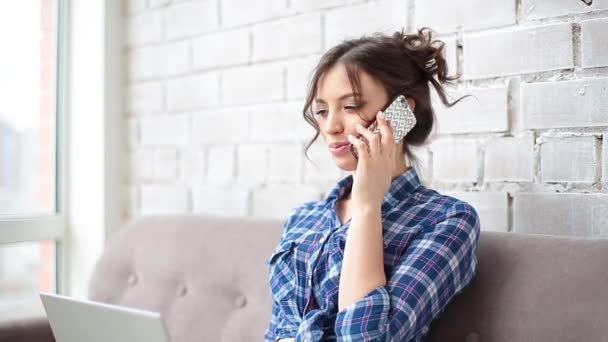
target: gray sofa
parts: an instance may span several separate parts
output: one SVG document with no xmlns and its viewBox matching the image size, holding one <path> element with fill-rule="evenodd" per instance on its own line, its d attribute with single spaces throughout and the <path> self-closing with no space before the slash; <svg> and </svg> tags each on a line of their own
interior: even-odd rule
<svg viewBox="0 0 608 342">
<path fill-rule="evenodd" d="M 173 342 L 202 341 L 261 341 L 268 322 L 271 307 L 266 261 L 280 238 L 283 220 L 203 216 L 167 216 L 142 218 L 128 224 L 109 240 L 90 281 L 90 299 L 105 302 L 163 312 Z M 596 240 L 482 231 L 478 253 L 478 272 L 472 283 L 448 305 L 446 310 L 431 326 L 427 341 L 510 341 L 608 341 L 608 240 Z M 53 341 L 47 322 L 38 319 L 11 322 L 0 326 L 0 341 Z"/>
</svg>

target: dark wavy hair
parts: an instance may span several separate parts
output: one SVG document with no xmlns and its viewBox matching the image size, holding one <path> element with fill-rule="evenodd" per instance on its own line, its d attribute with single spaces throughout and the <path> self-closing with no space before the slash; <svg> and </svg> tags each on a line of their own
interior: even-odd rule
<svg viewBox="0 0 608 342">
<path fill-rule="evenodd" d="M 396 31 L 391 35 L 377 32 L 357 38 L 345 40 L 325 52 L 312 72 L 303 111 L 303 118 L 315 129 L 316 134 L 308 143 L 305 150 L 306 157 L 310 160 L 306 152 L 319 136 L 319 127 L 311 107 L 316 94 L 319 80 L 328 70 L 338 64 L 343 64 L 347 73 L 357 107 L 360 102 L 360 84 L 358 73 L 361 69 L 381 83 L 389 95 L 389 101 L 402 94 L 415 100 L 414 112 L 417 122 L 413 129 L 404 137 L 403 152 L 415 164 L 420 163 L 409 147 L 422 145 L 432 131 L 435 116 L 431 103 L 430 86 L 434 87 L 444 105 L 451 107 L 469 95 L 464 96 L 453 102 L 449 102 L 444 89 L 444 85 L 452 83 L 461 77 L 461 73 L 450 77 L 444 52 L 445 43 L 439 40 L 433 40 L 433 31 L 426 26 L 414 33 L 405 33 L 403 29 Z"/>
</svg>

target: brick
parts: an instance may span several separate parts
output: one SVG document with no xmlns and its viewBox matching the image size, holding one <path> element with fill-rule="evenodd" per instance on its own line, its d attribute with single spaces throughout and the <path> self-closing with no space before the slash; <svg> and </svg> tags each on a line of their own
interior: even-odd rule
<svg viewBox="0 0 608 342">
<path fill-rule="evenodd" d="M 140 211 L 141 215 L 154 215 L 177 214 L 184 214 L 189 212 L 189 194 L 188 190 L 185 186 L 177 185 L 151 184 L 141 185 L 140 193 L 141 199 L 141 206 Z"/>
<path fill-rule="evenodd" d="M 308 152 L 309 157 L 312 161 L 312 162 L 304 157 L 304 183 L 308 184 L 318 182 L 337 182 L 341 177 L 340 169 L 336 163 L 336 161 L 329 151 L 326 143 L 321 139 L 311 146 Z"/>
<path fill-rule="evenodd" d="M 143 11 L 146 7 L 146 1 L 144 0 L 127 0 L 121 3 L 123 3 L 123 16 L 130 15 Z"/>
<path fill-rule="evenodd" d="M 169 111 L 188 110 L 210 107 L 219 105 L 219 73 L 215 72 L 200 74 L 178 78 L 167 82 L 167 106 Z"/>
<path fill-rule="evenodd" d="M 573 68 L 574 66 L 572 28 L 571 24 L 554 24 L 550 25 L 523 29 L 512 29 L 464 35 L 463 45 L 464 59 L 464 79 L 476 79 L 508 75 L 521 74 Z M 517 51 L 516 55 L 512 51 Z"/>
<path fill-rule="evenodd" d="M 450 101 L 453 101 L 465 95 L 472 95 L 472 97 L 467 97 L 451 108 L 444 106 L 434 90 L 433 93 L 433 104 L 437 117 L 437 124 L 440 134 L 479 132 L 503 132 L 508 130 L 508 91 L 506 87 L 500 87 L 498 88 L 475 88 L 463 89 L 449 93 Z"/>
<path fill-rule="evenodd" d="M 490 139 L 487 143 L 485 152 L 484 167 L 484 180 L 490 182 L 499 182 L 503 181 L 520 182 L 532 182 L 534 179 L 534 144 L 534 135 L 528 134 L 521 137 L 509 137 Z"/>
<path fill-rule="evenodd" d="M 321 16 L 319 13 L 308 14 L 295 16 L 258 24 L 253 27 L 253 44 L 252 57 L 253 61 L 262 61 L 315 53 L 319 53 L 322 47 Z"/>
<path fill-rule="evenodd" d="M 608 66 L 608 19 L 601 19 L 599 20 L 589 20 L 581 22 L 581 37 L 582 59 L 582 65 L 584 68 Z"/>
<path fill-rule="evenodd" d="M 543 182 L 595 182 L 595 170 L 597 165 L 600 161 L 595 160 L 595 154 L 597 139 L 591 135 L 584 137 L 552 137 L 548 138 L 540 144 L 541 167 L 541 174 Z"/>
<path fill-rule="evenodd" d="M 176 149 L 166 148 L 155 150 L 153 162 L 154 168 L 154 176 L 155 180 L 176 180 L 178 175 L 178 167 L 179 163 L 178 158 L 178 154 Z"/>
<path fill-rule="evenodd" d="M 255 142 L 293 142 L 302 141 L 309 137 L 309 134 L 303 135 L 298 129 L 304 119 L 301 113 L 301 103 L 291 102 L 283 103 L 250 106 L 249 110 L 250 116 L 251 140 Z"/>
<path fill-rule="evenodd" d="M 339 43 L 344 39 L 355 38 L 372 33 L 376 31 L 391 34 L 395 31 L 399 31 L 403 28 L 407 28 L 407 18 L 408 14 L 407 1 L 395 0 L 379 0 L 358 5 L 350 6 L 336 9 L 328 10 L 325 16 L 325 42 L 324 49 L 327 49 Z M 353 23 L 353 18 L 356 18 L 356 23 Z"/>
<path fill-rule="evenodd" d="M 127 136 L 127 140 L 128 150 L 131 151 L 135 149 L 138 145 L 140 140 L 140 127 L 138 119 L 131 117 L 127 117 L 125 121 Z"/>
<path fill-rule="evenodd" d="M 462 2 L 447 0 L 417 0 L 415 3 L 415 19 L 417 27 L 429 26 L 438 32 L 455 32 L 460 28 L 467 30 L 473 30 L 512 25 L 516 23 L 516 1 L 488 0 L 473 0 Z M 448 14 L 450 15 L 441 15 L 441 13 Z"/>
<path fill-rule="evenodd" d="M 308 86 L 315 68 L 321 56 L 315 55 L 315 56 L 296 59 L 288 61 L 286 65 L 287 75 L 286 88 L 287 86 L 287 100 L 295 100 L 304 99 L 307 94 Z"/>
<path fill-rule="evenodd" d="M 234 180 L 235 172 L 235 146 L 210 146 L 208 149 L 208 154 L 207 177 L 208 182 L 218 185 L 229 184 Z"/>
<path fill-rule="evenodd" d="M 458 46 L 457 42 L 455 38 L 438 38 L 445 43 L 444 53 L 444 57 L 446 58 L 448 69 L 448 75 L 456 75 L 458 71 Z"/>
<path fill-rule="evenodd" d="M 504 192 L 473 192 L 451 191 L 442 192 L 442 193 L 449 196 L 459 199 L 468 203 L 473 206 L 478 214 L 480 221 L 480 227 L 482 231 L 494 231 L 509 232 L 509 214 L 508 193 Z"/>
<path fill-rule="evenodd" d="M 282 64 L 259 64 L 251 66 L 241 67 L 226 70 L 222 72 L 221 92 L 222 104 L 241 104 L 273 102 L 284 98 L 284 76 Z"/>
<path fill-rule="evenodd" d="M 222 0 L 220 5 L 221 7 L 221 21 L 223 27 L 231 27 L 249 24 L 266 20 L 282 16 L 288 12 L 287 6 L 287 2 L 282 0 L 272 0 L 256 2 L 255 7 L 250 0 Z"/>
<path fill-rule="evenodd" d="M 139 187 L 131 185 L 132 186 L 127 186 L 127 206 L 125 214 L 126 220 L 129 220 L 134 218 L 140 216 L 139 210 L 140 206 L 139 197 L 140 199 L 139 191 Z"/>
<path fill-rule="evenodd" d="M 273 145 L 269 147 L 270 151 L 269 156 L 269 165 L 268 180 L 270 184 L 285 183 L 296 183 L 300 182 L 302 171 L 302 164 L 303 152 L 302 147 L 298 144 L 285 144 L 281 145 Z"/>
<path fill-rule="evenodd" d="M 319 200 L 321 199 L 321 191 L 312 186 L 298 185 L 273 185 L 273 186 L 257 189 L 253 191 L 252 198 L 252 217 L 286 219 L 288 214 L 296 207 L 301 205 L 305 202 Z"/>
<path fill-rule="evenodd" d="M 608 237 L 608 194 L 555 193 L 519 193 L 514 195 L 513 210 L 514 220 L 513 231 L 524 233 L 558 235 L 585 237 L 604 238 Z"/>
<path fill-rule="evenodd" d="M 528 129 L 544 129 L 548 128 L 604 126 L 608 125 L 608 78 L 588 79 L 569 81 L 533 83 L 522 83 L 520 95 L 524 127 Z"/>
<path fill-rule="evenodd" d="M 249 194 L 247 189 L 229 187 L 207 186 L 202 186 L 194 189 L 193 194 L 193 212 L 200 214 L 235 217 L 236 216 L 242 217 L 248 215 L 249 207 Z"/>
<path fill-rule="evenodd" d="M 608 184 L 608 134 L 604 134 L 602 143 L 603 148 L 602 155 L 603 156 L 602 179 L 603 182 Z"/>
<path fill-rule="evenodd" d="M 180 150 L 180 179 L 189 184 L 198 185 L 205 183 L 207 177 L 206 174 L 206 164 L 207 166 L 205 148 L 197 146 L 192 146 L 192 147 Z"/>
<path fill-rule="evenodd" d="M 237 181 L 239 185 L 255 186 L 265 184 L 268 171 L 268 159 L 269 159 L 267 146 L 262 145 L 246 145 L 242 146 L 239 146 L 237 150 Z"/>
<path fill-rule="evenodd" d="M 126 27 L 126 44 L 130 46 L 136 46 L 148 43 L 160 42 L 163 38 L 163 32 L 162 13 L 159 11 L 149 11 L 127 18 L 125 25 Z"/>
<path fill-rule="evenodd" d="M 450 182 L 478 182 L 478 177 L 479 161 L 477 142 L 473 140 L 465 139 L 443 139 L 432 142 L 431 148 L 433 155 L 433 181 Z"/>
<path fill-rule="evenodd" d="M 170 6 L 166 11 L 165 16 L 166 34 L 167 38 L 172 39 L 191 36 L 213 30 L 219 28 L 218 2 L 211 0 L 205 0 L 203 1 L 189 2 Z"/>
<path fill-rule="evenodd" d="M 233 30 L 208 34 L 193 41 L 193 63 L 195 68 L 201 69 L 205 69 L 226 66 L 241 64 L 246 64 L 250 59 L 250 29 Z"/>
<path fill-rule="evenodd" d="M 147 46 L 133 49 L 128 52 L 126 60 L 129 80 L 146 80 L 171 76 L 183 73 L 191 69 L 191 63 L 190 46 L 188 42 L 176 42 L 161 45 Z"/>
<path fill-rule="evenodd" d="M 130 165 L 132 181 L 137 182 L 175 180 L 177 176 L 178 164 L 178 157 L 176 149 L 166 148 L 152 149 L 146 148 L 144 149 L 138 149 L 130 153 Z"/>
<path fill-rule="evenodd" d="M 222 109 L 204 111 L 193 115 L 193 142 L 201 144 L 212 144 L 239 143 L 249 140 L 250 118 L 246 108 L 240 107 L 227 107 Z"/>
<path fill-rule="evenodd" d="M 149 149 L 138 149 L 133 151 L 129 154 L 130 180 L 132 183 L 137 182 L 141 182 L 151 180 L 154 178 L 153 150 Z"/>
<path fill-rule="evenodd" d="M 189 136 L 190 118 L 186 115 L 160 115 L 156 116 L 143 117 L 140 121 L 140 141 L 143 146 L 160 146 L 164 145 L 168 146 L 183 145 L 189 142 Z"/>
<path fill-rule="evenodd" d="M 300 12 L 305 12 L 313 10 L 324 9 L 335 7 L 338 7 L 346 5 L 351 5 L 363 2 L 366 0 L 292 0 L 291 7 L 293 11 Z"/>
<path fill-rule="evenodd" d="M 557 0 L 522 0 L 521 8 L 522 16 L 523 18 L 528 20 L 559 16 L 569 15 L 601 10 L 608 9 L 608 0 L 595 0 L 591 6 L 586 5 L 583 1 Z"/>
<path fill-rule="evenodd" d="M 164 7 L 172 2 L 170 1 L 172 0 L 148 0 L 148 4 L 151 8 Z"/>
<path fill-rule="evenodd" d="M 163 112 L 164 102 L 163 87 L 160 82 L 147 82 L 143 83 L 133 84 L 128 86 L 126 102 L 126 108 L 127 112 L 137 114 Z"/>
</svg>

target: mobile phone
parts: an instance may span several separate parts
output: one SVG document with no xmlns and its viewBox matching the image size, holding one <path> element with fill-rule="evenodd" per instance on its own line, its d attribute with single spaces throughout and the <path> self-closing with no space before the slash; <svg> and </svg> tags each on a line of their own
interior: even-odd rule
<svg viewBox="0 0 608 342">
<path fill-rule="evenodd" d="M 405 96 L 401 94 L 397 96 L 383 112 L 385 117 L 391 124 L 393 128 L 393 132 L 395 143 L 397 143 L 416 125 L 416 119 L 414 114 L 409 105 Z M 374 133 L 379 133 L 379 128 L 376 120 L 369 125 L 369 129 Z M 350 144 L 351 153 L 358 159 L 358 155 L 356 149 L 353 144 Z"/>
</svg>

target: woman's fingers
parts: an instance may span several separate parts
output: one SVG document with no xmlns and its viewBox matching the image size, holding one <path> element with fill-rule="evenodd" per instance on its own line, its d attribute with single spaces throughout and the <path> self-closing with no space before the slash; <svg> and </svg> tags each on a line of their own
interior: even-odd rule
<svg viewBox="0 0 608 342">
<path fill-rule="evenodd" d="M 370 151 L 370 153 L 374 154 L 379 152 L 380 150 L 380 136 L 367 128 L 357 123 L 356 128 L 357 132 L 358 132 L 367 140 Z"/>
<path fill-rule="evenodd" d="M 389 151 L 390 149 L 390 145 L 394 143 L 394 138 L 393 129 L 391 125 L 390 126 L 390 121 L 386 120 L 382 115 L 377 114 L 378 120 L 380 133 L 382 137 L 381 142 L 382 149 Z"/>
<path fill-rule="evenodd" d="M 369 156 L 369 152 L 368 147 L 362 140 L 357 138 L 352 135 L 349 134 L 347 138 L 351 144 L 353 144 L 356 149 L 358 157 L 361 159 L 362 158 L 366 158 Z"/>
</svg>

